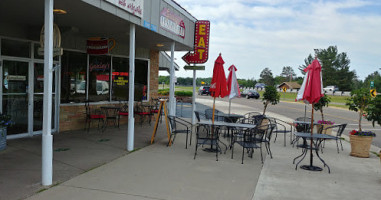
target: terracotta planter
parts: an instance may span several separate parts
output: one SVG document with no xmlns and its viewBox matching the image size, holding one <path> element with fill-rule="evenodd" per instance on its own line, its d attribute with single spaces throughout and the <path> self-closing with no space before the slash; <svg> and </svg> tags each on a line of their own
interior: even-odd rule
<svg viewBox="0 0 381 200">
<path fill-rule="evenodd" d="M 353 156 L 357 157 L 368 158 L 372 140 L 374 138 L 371 136 L 364 136 L 350 135 L 351 152 L 350 155 Z"/>
<path fill-rule="evenodd" d="M 323 126 L 323 129 L 322 134 L 327 134 L 332 135 L 332 128 L 328 129 L 327 128 L 332 126 L 334 125 L 320 124 L 319 125 L 319 126 Z"/>
</svg>

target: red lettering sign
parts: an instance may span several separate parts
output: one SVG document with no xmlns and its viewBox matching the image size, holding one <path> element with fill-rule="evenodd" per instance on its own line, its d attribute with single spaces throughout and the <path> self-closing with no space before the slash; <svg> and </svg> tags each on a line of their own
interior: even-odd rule
<svg viewBox="0 0 381 200">
<path fill-rule="evenodd" d="M 210 29 L 210 21 L 206 20 L 200 20 L 202 21 L 197 21 L 195 24 L 195 34 L 194 49 L 193 53 L 188 52 L 188 53 L 183 56 L 182 59 L 188 64 L 192 64 L 203 63 L 207 62 L 208 58 L 209 41 Z"/>
<path fill-rule="evenodd" d="M 104 39 L 100 40 L 87 40 L 87 53 L 90 54 L 97 55 L 101 55 L 108 54 L 109 50 L 109 44 L 107 39 Z"/>
</svg>

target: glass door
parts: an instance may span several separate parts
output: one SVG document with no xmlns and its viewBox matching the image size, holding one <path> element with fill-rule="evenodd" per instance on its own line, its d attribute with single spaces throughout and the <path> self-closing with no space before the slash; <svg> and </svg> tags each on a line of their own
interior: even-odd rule
<svg viewBox="0 0 381 200">
<path fill-rule="evenodd" d="M 13 126 L 8 127 L 7 132 L 8 135 L 23 133 L 28 133 L 28 99 L 29 101 L 28 92 L 28 74 L 29 62 L 17 61 L 3 60 L 3 64 L 2 79 L 3 80 L 2 87 L 3 92 L 2 101 L 2 109 L 3 113 L 11 116 L 11 120 L 15 123 Z"/>
<path fill-rule="evenodd" d="M 33 93 L 33 131 L 40 131 L 42 130 L 43 116 L 43 103 L 44 81 L 44 64 L 42 63 L 34 63 L 33 70 L 34 70 L 33 81 L 34 88 Z M 52 98 L 53 98 L 52 103 L 52 129 L 54 129 L 54 125 L 55 111 L 55 77 L 53 72 L 53 84 L 52 89 L 53 93 Z"/>
</svg>

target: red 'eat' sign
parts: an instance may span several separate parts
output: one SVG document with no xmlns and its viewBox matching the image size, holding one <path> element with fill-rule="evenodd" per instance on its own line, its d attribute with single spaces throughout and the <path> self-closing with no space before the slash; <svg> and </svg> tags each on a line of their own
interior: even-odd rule
<svg viewBox="0 0 381 200">
<path fill-rule="evenodd" d="M 194 48 L 194 52 L 192 53 L 189 52 L 182 57 L 183 60 L 188 64 L 205 63 L 208 59 L 209 40 L 210 30 L 210 21 L 206 20 L 200 20 L 195 23 L 195 35 Z"/>
</svg>

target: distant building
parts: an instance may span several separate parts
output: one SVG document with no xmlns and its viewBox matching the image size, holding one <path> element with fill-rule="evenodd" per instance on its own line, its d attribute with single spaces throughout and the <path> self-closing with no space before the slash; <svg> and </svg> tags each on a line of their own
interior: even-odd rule
<svg viewBox="0 0 381 200">
<path fill-rule="evenodd" d="M 262 83 L 256 83 L 255 86 L 256 89 L 264 89 L 266 86 L 266 84 Z"/>
<path fill-rule="evenodd" d="M 279 88 L 284 88 L 284 87 L 288 89 L 300 89 L 301 85 L 296 82 L 284 82 L 277 87 Z"/>
</svg>

